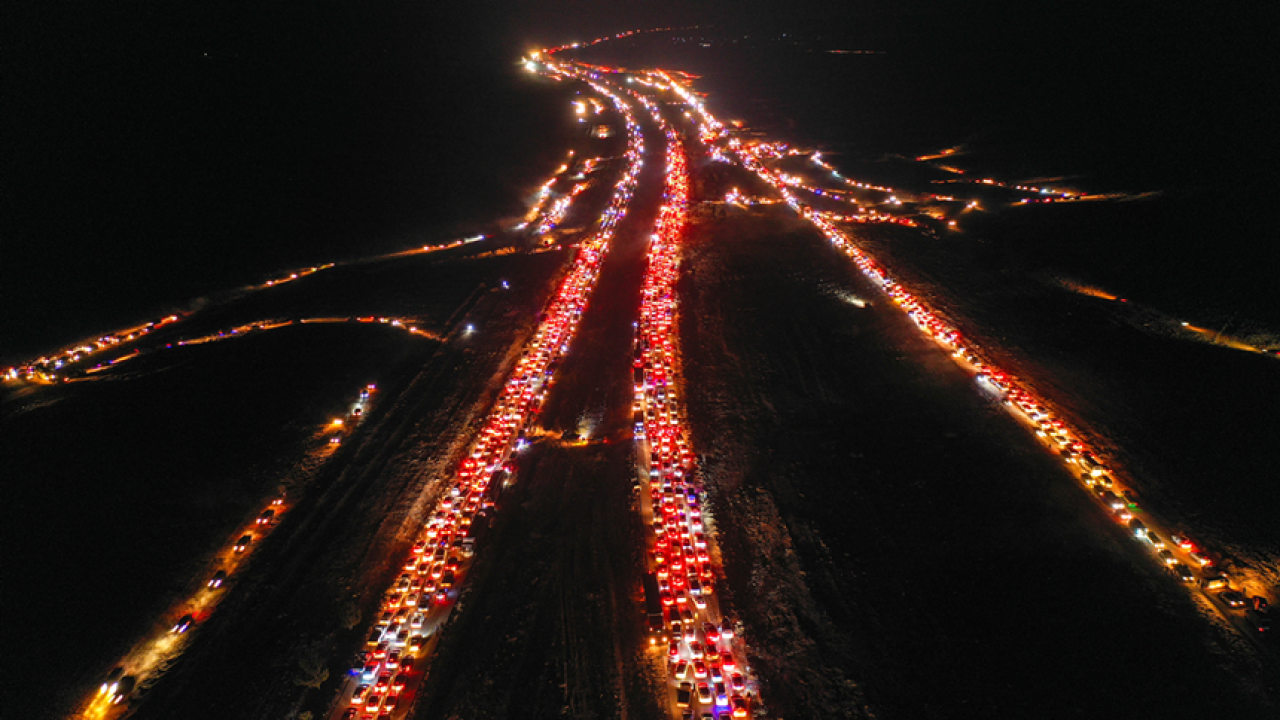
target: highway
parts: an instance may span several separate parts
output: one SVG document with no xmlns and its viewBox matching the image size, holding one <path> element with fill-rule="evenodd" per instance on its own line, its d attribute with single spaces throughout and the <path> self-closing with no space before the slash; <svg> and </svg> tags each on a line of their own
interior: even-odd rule
<svg viewBox="0 0 1280 720">
<path fill-rule="evenodd" d="M 1035 391 L 1038 380 L 1001 368 L 999 348 L 985 347 L 862 246 L 852 228 L 872 222 L 928 230 L 917 203 L 943 203 L 955 213 L 929 216 L 958 231 L 957 218 L 980 207 L 976 199 L 921 195 L 843 177 L 820 153 L 746 135 L 716 119 L 688 79 L 664 70 L 624 70 L 556 57 L 578 44 L 533 53 L 525 63 L 531 73 L 579 88 L 571 113 L 599 144 L 616 134 L 624 149 L 615 157 L 570 151 L 514 230 L 531 241 L 520 257 L 528 281 L 509 308 L 501 298 L 510 285 L 480 284 L 444 323 L 406 315 L 270 317 L 185 337 L 169 325 L 188 320 L 180 314 L 101 336 L 5 370 L 5 382 L 65 383 L 65 370 L 112 350 L 122 353 L 85 371 L 99 377 L 140 354 L 203 345 L 301 324 L 381 324 L 440 344 L 430 362 L 384 387 L 368 384 L 347 398 L 345 412 L 314 430 L 315 454 L 331 464 L 306 498 L 268 496 L 217 552 L 218 567 L 203 586 L 164 613 L 163 632 L 141 637 L 75 711 L 75 718 L 170 717 L 196 702 L 209 711 L 240 679 L 254 682 L 231 706 L 249 715 L 309 704 L 330 720 L 402 720 L 479 707 L 486 701 L 515 717 L 526 700 L 543 714 L 563 705 L 564 712 L 704 720 L 770 716 L 771 676 L 752 665 L 772 653 L 724 589 L 746 585 L 721 538 L 735 516 L 707 480 L 696 438 L 713 438 L 717 429 L 692 425 L 682 330 L 688 325 L 679 290 L 699 281 L 685 266 L 692 208 L 693 162 L 724 163 L 761 184 L 769 194 L 730 192 L 710 201 L 739 209 L 784 204 L 877 294 L 845 297 L 849 305 L 886 307 L 970 382 L 974 407 L 997 406 L 1074 482 L 1072 489 L 1130 542 L 1124 551 L 1167 574 L 1206 615 L 1221 621 L 1261 655 L 1276 660 L 1267 569 L 1232 563 L 1142 504 L 1137 473 L 1095 439 L 1099 434 Z M 500 640 L 517 648 L 504 689 L 457 688 L 486 659 L 467 658 L 467 642 L 492 651 Z M 304 634 L 274 626 L 314 593 L 343 583 L 346 628 L 337 628 L 330 605 L 306 618 Z M 514 545 L 541 546 L 542 536 L 518 537 L 533 515 L 558 515 L 549 559 L 536 567 Z M 378 257 L 371 261 L 431 254 L 485 241 L 477 236 Z M 1056 201 L 1079 199 L 1071 190 L 1010 184 L 1005 189 Z M 331 262 L 290 273 L 249 289 L 276 288 L 337 267 Z M 546 584 L 543 573 L 600 584 L 592 594 Z M 557 661 L 539 662 L 530 647 L 552 627 Z M 536 602 L 499 618 L 524 583 Z M 127 349 L 163 327 L 170 342 L 149 350 Z M 264 669 L 301 656 L 303 670 L 273 676 Z M 574 213 L 593 216 L 586 234 L 563 230 Z M 614 179 L 601 210 L 590 203 L 607 176 Z M 561 690 L 519 692 L 552 679 Z M 596 557 L 582 550 L 608 534 Z M 966 182 L 1005 187 L 990 177 Z M 581 648 L 609 643 L 595 656 Z M 657 681 L 631 679 L 649 670 Z M 212 680 L 209 667 L 229 668 Z M 312 571 L 323 560 L 334 572 Z M 918 157 L 928 163 L 954 154 Z"/>
</svg>

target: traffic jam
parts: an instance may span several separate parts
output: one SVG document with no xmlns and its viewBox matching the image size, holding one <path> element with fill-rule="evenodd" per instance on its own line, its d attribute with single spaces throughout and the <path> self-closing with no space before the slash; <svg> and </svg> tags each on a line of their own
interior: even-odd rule
<svg viewBox="0 0 1280 720">
<path fill-rule="evenodd" d="M 714 590 L 719 568 L 710 526 L 704 512 L 706 493 L 696 472 L 686 416 L 678 399 L 679 360 L 675 290 L 680 262 L 680 240 L 684 231 L 689 189 L 685 154 L 679 137 L 661 116 L 657 104 L 637 94 L 666 136 L 666 172 L 664 200 L 650 244 L 634 345 L 634 417 L 640 469 L 647 491 L 640 505 L 645 524 L 652 532 L 649 542 L 646 593 L 658 592 L 659 603 L 650 602 L 651 649 L 664 654 L 671 700 L 677 717 L 705 719 L 749 716 L 755 691 L 745 661 L 745 648 L 732 621 L 722 618 Z"/>
<path fill-rule="evenodd" d="M 1021 380 L 984 359 L 989 356 L 942 319 L 929 306 L 891 278 L 887 271 L 858 246 L 824 214 L 814 212 L 794 195 L 782 174 L 768 167 L 753 145 L 733 141 L 729 143 L 745 167 L 777 190 L 789 206 L 817 227 L 832 244 L 853 260 L 859 270 L 905 312 L 919 330 L 941 345 L 956 363 L 974 377 L 977 385 L 985 394 L 996 399 L 1058 456 L 1097 503 L 1179 581 L 1199 590 L 1232 621 L 1256 635 L 1268 632 L 1272 627 L 1268 597 L 1246 591 L 1244 579 L 1217 568 L 1215 554 L 1181 531 L 1171 530 L 1140 506 L 1136 491 L 1116 479 L 1119 473 L 1101 458 L 1101 454 L 1092 447 Z M 703 111 L 707 132 L 714 134 L 719 125 Z"/>
<path fill-rule="evenodd" d="M 419 534 L 399 576 L 383 596 L 373 628 L 344 688 L 335 717 L 386 720 L 408 710 L 429 667 L 414 664 L 430 656 L 437 629 L 447 620 L 457 600 L 459 585 L 464 581 L 474 549 L 473 522 L 492 505 L 501 483 L 514 482 L 509 458 L 526 445 L 525 431 L 542 406 L 560 363 L 569 348 L 596 282 L 616 225 L 627 212 L 641 165 L 644 141 L 627 105 L 607 88 L 588 80 L 599 94 L 610 99 L 625 121 L 627 136 L 626 169 L 618 181 L 595 234 L 580 245 L 568 273 L 548 305 L 537 328 L 507 380 L 495 404 Z M 553 66 L 549 72 L 564 74 Z"/>
<path fill-rule="evenodd" d="M 252 519 L 231 535 L 237 538 L 217 553 L 217 567 L 194 593 L 177 603 L 166 614 L 171 620 L 162 620 L 161 625 L 167 629 L 138 643 L 106 677 L 86 704 L 84 717 L 106 717 L 117 706 L 125 707 L 132 694 L 182 651 L 187 634 L 212 616 L 237 572 L 248 565 L 254 551 L 276 526 L 282 515 L 292 507 L 284 495 L 277 495 L 268 501 Z M 325 452 L 331 444 L 352 432 L 366 416 L 376 385 L 370 384 L 360 389 L 357 399 L 350 402 L 344 416 L 330 421 L 319 430 L 319 434 L 329 439 L 320 447 Z"/>
</svg>

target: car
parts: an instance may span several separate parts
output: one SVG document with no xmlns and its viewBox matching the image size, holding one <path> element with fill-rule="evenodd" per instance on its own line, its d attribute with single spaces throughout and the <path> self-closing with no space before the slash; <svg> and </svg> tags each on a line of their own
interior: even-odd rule
<svg viewBox="0 0 1280 720">
<path fill-rule="evenodd" d="M 736 669 L 736 662 L 733 657 L 732 653 L 728 651 L 721 652 L 721 663 L 724 668 L 730 672 L 734 672 Z"/>
<path fill-rule="evenodd" d="M 745 681 L 742 675 L 738 673 L 734 673 L 731 677 L 730 682 L 732 688 L 737 692 L 742 692 L 745 687 Z"/>
<path fill-rule="evenodd" d="M 697 684 L 697 693 L 700 704 L 711 704 L 713 701 L 713 693 L 707 682 L 702 682 Z"/>
<path fill-rule="evenodd" d="M 187 614 L 180 618 L 170 631 L 173 634 L 183 634 L 194 624 L 194 618 L 192 614 Z"/>
<path fill-rule="evenodd" d="M 421 628 L 425 621 L 425 614 L 420 612 L 413 614 L 410 620 L 410 627 L 416 629 Z"/>
<path fill-rule="evenodd" d="M 100 695 L 106 695 L 113 694 L 123 674 L 123 667 L 116 667 L 107 675 L 100 687 L 99 692 Z"/>
<path fill-rule="evenodd" d="M 1146 537 L 1147 541 L 1156 549 L 1164 549 L 1166 545 L 1163 539 L 1157 534 L 1149 530 L 1147 531 Z"/>
<path fill-rule="evenodd" d="M 400 651 L 394 651 L 389 653 L 385 663 L 388 669 L 395 669 L 399 666 L 400 658 Z"/>
<path fill-rule="evenodd" d="M 253 540 L 252 534 L 245 534 L 237 541 L 233 547 L 234 552 L 244 552 L 249 546 Z"/>
<path fill-rule="evenodd" d="M 385 672 L 380 674 L 376 682 L 373 687 L 374 691 L 377 692 L 385 691 L 389 687 L 392 675 L 388 672 Z"/>
<path fill-rule="evenodd" d="M 398 697 L 394 694 L 387 695 L 382 704 L 382 709 L 385 711 L 392 711 L 398 706 Z"/>
<path fill-rule="evenodd" d="M 211 589 L 218 589 L 222 587 L 225 582 L 227 575 L 226 570 L 217 570 L 208 582 L 207 587 Z"/>
<path fill-rule="evenodd" d="M 748 716 L 748 711 L 746 701 L 741 695 L 736 694 L 731 697 L 732 715 L 736 718 L 744 718 Z"/>
<path fill-rule="evenodd" d="M 690 656 L 695 659 L 701 659 L 704 654 L 703 648 L 701 644 L 695 640 L 695 641 L 689 643 L 690 652 Z"/>
<path fill-rule="evenodd" d="M 349 707 L 341 716 L 342 720 L 353 720 L 357 717 L 358 709 L 353 707 Z"/>
<path fill-rule="evenodd" d="M 724 620 L 721 624 L 721 634 L 724 639 L 732 639 L 734 636 L 734 631 L 733 624 L 728 620 Z"/>
<path fill-rule="evenodd" d="M 692 690 L 690 682 L 682 682 L 678 688 L 676 702 L 678 707 L 687 707 L 691 704 Z"/>
<path fill-rule="evenodd" d="M 367 696 L 365 702 L 366 709 L 371 710 L 375 710 L 381 707 L 383 700 L 383 696 L 381 693 L 377 692 L 375 687 L 375 691 L 371 691 Z"/>
<path fill-rule="evenodd" d="M 1191 539 L 1184 535 L 1171 535 L 1171 541 L 1178 547 L 1187 551 L 1193 551 L 1197 548 Z"/>
<path fill-rule="evenodd" d="M 687 677 L 689 669 L 689 663 L 681 659 L 676 665 L 674 671 L 675 678 L 683 680 Z"/>
<path fill-rule="evenodd" d="M 370 685 L 361 683 L 354 689 L 350 703 L 352 705 L 363 705 L 365 702 L 370 690 Z"/>
<path fill-rule="evenodd" d="M 362 682 L 373 682 L 377 676 L 378 672 L 381 668 L 381 663 L 374 661 L 366 662 L 360 672 L 360 678 Z"/>
<path fill-rule="evenodd" d="M 390 685 L 390 691 L 394 694 L 398 694 L 403 691 L 406 683 L 405 673 L 402 671 L 394 676 Z"/>
<path fill-rule="evenodd" d="M 137 684 L 137 678 L 134 676 L 125 676 L 120 678 L 114 689 L 109 695 L 111 704 L 120 704 L 131 696 Z"/>
<path fill-rule="evenodd" d="M 714 682 L 722 682 L 724 679 L 722 668 L 718 662 L 712 662 L 708 664 L 709 674 L 711 678 Z"/>
<path fill-rule="evenodd" d="M 680 656 L 680 644 L 678 640 L 670 640 L 668 654 L 670 658 L 674 659 Z"/>
<path fill-rule="evenodd" d="M 716 705 L 720 707 L 729 707 L 729 702 L 726 684 L 723 682 L 714 682 L 714 688 Z"/>
<path fill-rule="evenodd" d="M 1178 561 L 1171 551 L 1164 549 L 1160 549 L 1157 554 L 1160 559 L 1167 565 L 1172 565 Z"/>
<path fill-rule="evenodd" d="M 262 512 L 257 518 L 255 522 L 259 525 L 265 525 L 271 523 L 275 514 L 274 510 L 269 509 Z"/>
<path fill-rule="evenodd" d="M 695 660 L 693 664 L 693 670 L 695 678 L 700 679 L 704 679 L 708 677 L 709 672 L 706 663 L 702 660 Z"/>
<path fill-rule="evenodd" d="M 1235 608 L 1243 608 L 1246 604 L 1246 599 L 1240 592 L 1232 590 L 1227 590 L 1219 595 L 1221 600 L 1230 607 Z"/>
<path fill-rule="evenodd" d="M 400 676 L 406 675 L 413 670 L 415 659 L 410 656 L 402 659 L 400 663 Z"/>
<path fill-rule="evenodd" d="M 1191 583 L 1195 581 L 1195 577 L 1189 567 L 1180 562 L 1175 562 L 1171 567 L 1171 571 L 1181 580 L 1184 582 Z"/>
<path fill-rule="evenodd" d="M 1190 552 L 1190 557 L 1199 567 L 1205 567 L 1213 564 L 1212 559 L 1205 553 L 1200 551 Z"/>
<path fill-rule="evenodd" d="M 1227 577 L 1221 574 L 1211 571 L 1207 571 L 1201 582 L 1202 587 L 1208 590 L 1223 589 L 1229 589 L 1229 582 Z"/>
</svg>

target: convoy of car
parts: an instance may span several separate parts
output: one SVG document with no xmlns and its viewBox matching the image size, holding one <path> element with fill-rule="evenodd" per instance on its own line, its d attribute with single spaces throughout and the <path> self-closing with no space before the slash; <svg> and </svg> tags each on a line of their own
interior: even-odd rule
<svg viewBox="0 0 1280 720">
<path fill-rule="evenodd" d="M 748 712 L 743 675 L 736 674 L 738 680 L 731 692 L 723 677 L 739 667 L 734 654 L 744 652 L 740 642 L 732 643 L 733 632 L 722 631 L 714 598 L 717 569 L 710 554 L 709 530 L 703 518 L 704 493 L 688 438 L 689 433 L 677 383 L 680 375 L 676 313 L 678 304 L 675 293 L 688 198 L 688 172 L 681 140 L 662 116 L 656 103 L 646 96 L 636 95 L 666 135 L 666 179 L 663 204 L 649 246 L 634 345 L 634 409 L 637 431 L 635 435 L 647 479 L 646 509 L 652 513 L 649 564 L 656 577 L 661 607 L 663 637 L 667 637 L 668 676 L 674 704 L 683 716 L 693 717 L 693 707 L 702 709 L 706 717 L 745 717 Z"/>
<path fill-rule="evenodd" d="M 602 85 L 592 83 L 597 91 L 612 100 L 625 121 L 627 132 L 626 164 L 595 234 L 581 244 L 566 275 L 542 315 L 533 337 L 526 345 L 488 415 L 411 548 L 403 570 L 383 596 L 376 621 L 351 672 L 360 680 L 347 700 L 349 716 L 370 720 L 391 714 L 415 676 L 413 666 L 435 629 L 452 610 L 457 584 L 465 578 L 474 545 L 472 527 L 478 517 L 491 508 L 499 483 L 513 480 L 510 456 L 524 446 L 527 426 L 541 409 L 562 358 L 567 353 L 592 293 L 617 222 L 626 214 L 644 153 L 642 137 L 627 105 Z"/>
</svg>

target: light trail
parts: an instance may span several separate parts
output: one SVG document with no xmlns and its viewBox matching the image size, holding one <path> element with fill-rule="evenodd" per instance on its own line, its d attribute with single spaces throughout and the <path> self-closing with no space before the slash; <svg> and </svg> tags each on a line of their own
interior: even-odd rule
<svg viewBox="0 0 1280 720">
<path fill-rule="evenodd" d="M 366 714 L 407 712 L 409 703 L 401 704 L 401 696 L 413 695 L 423 676 L 411 673 L 418 657 L 430 658 L 438 629 L 455 607 L 459 587 L 465 579 L 474 545 L 469 532 L 476 515 L 491 506 L 502 484 L 514 481 L 508 461 L 512 453 L 524 447 L 526 429 L 544 402 L 560 362 L 573 343 L 579 323 L 594 290 L 617 223 L 626 215 L 642 164 L 644 145 L 641 130 L 623 99 L 579 69 L 548 61 L 534 66 L 554 76 L 582 80 L 611 101 L 625 122 L 627 137 L 626 167 L 592 236 L 581 243 L 568 272 L 548 304 L 535 331 L 465 455 L 450 478 L 446 479 L 441 497 L 420 530 L 403 572 L 381 598 L 377 625 L 370 632 L 362 666 L 351 670 L 358 682 L 343 684 L 334 714 L 354 708 Z"/>
</svg>

